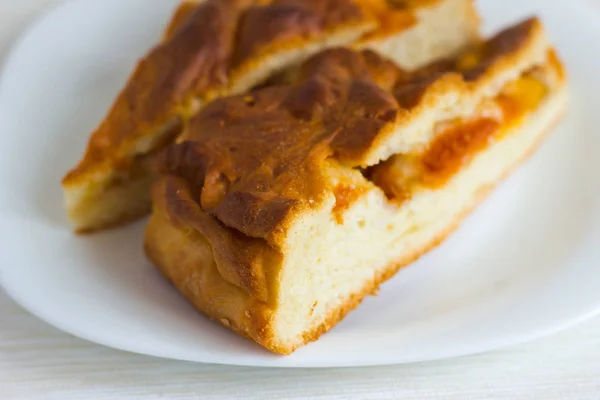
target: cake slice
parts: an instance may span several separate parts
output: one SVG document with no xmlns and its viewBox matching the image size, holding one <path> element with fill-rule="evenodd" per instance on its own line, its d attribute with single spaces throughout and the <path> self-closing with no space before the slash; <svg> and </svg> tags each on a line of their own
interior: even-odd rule
<svg viewBox="0 0 600 400">
<path fill-rule="evenodd" d="M 183 2 L 176 11 L 165 32 L 164 39 L 141 60 L 99 127 L 93 132 L 82 160 L 65 176 L 62 183 L 68 217 L 77 232 L 88 232 L 120 224 L 146 214 L 150 209 L 150 186 L 154 179 L 148 165 L 153 155 L 177 138 L 187 120 L 207 103 L 222 96 L 242 93 L 261 84 L 272 75 L 292 65 L 298 64 L 323 49 L 354 43 L 361 47 L 378 49 L 384 52 L 391 50 L 399 56 L 397 61 L 410 65 L 453 53 L 475 41 L 478 23 L 471 0 L 437 0 L 410 4 L 403 2 L 391 3 L 384 0 L 206 0 Z M 445 17 L 453 21 L 441 24 Z"/>
<path fill-rule="evenodd" d="M 279 354 L 288 354 L 326 332 L 397 271 L 442 241 L 502 178 L 533 152 L 566 108 L 566 75 L 538 20 L 532 18 L 510 28 L 456 58 L 442 60 L 410 73 L 372 52 L 335 48 L 316 55 L 295 74 L 295 83 L 264 88 L 250 94 L 215 100 L 191 120 L 179 143 L 168 147 L 157 161 L 161 175 L 153 188 L 153 212 L 146 232 L 145 247 L 149 257 L 198 310 L 232 330 Z"/>
</svg>

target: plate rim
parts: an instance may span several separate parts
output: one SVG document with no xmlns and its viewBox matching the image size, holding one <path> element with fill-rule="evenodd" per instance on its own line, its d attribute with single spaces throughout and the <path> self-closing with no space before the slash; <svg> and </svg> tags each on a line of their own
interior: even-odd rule
<svg viewBox="0 0 600 400">
<path fill-rule="evenodd" d="M 563 321 L 550 328 L 542 328 L 532 332 L 528 335 L 521 335 L 493 346 L 488 346 L 484 349 L 469 351 L 457 351 L 456 354 L 439 357 L 425 358 L 413 361 L 398 362 L 393 357 L 385 361 L 373 359 L 354 365 L 332 363 L 312 363 L 308 362 L 292 363 L 280 363 L 269 358 L 261 358 L 261 360 L 254 358 L 247 362 L 243 360 L 235 363 L 225 360 L 221 362 L 216 354 L 211 360 L 202 361 L 192 358 L 181 357 L 165 354 L 160 351 L 150 352 L 146 349 L 142 350 L 112 342 L 78 330 L 59 321 L 55 321 L 52 317 L 36 310 L 33 304 L 14 290 L 10 285 L 5 284 L 3 269 L 0 265 L 0 287 L 12 301 L 32 315 L 50 325 L 66 333 L 90 342 L 121 351 L 160 358 L 219 365 L 231 365 L 253 367 L 291 368 L 349 368 L 363 366 L 375 366 L 394 365 L 417 362 L 439 360 L 491 352 L 510 347 L 563 331 L 584 321 L 600 315 L 600 302 L 572 319 Z M 16 55 L 40 25 L 55 18 L 57 14 L 83 3 L 89 4 L 88 0 L 67 0 L 50 7 L 38 16 L 23 29 L 17 39 L 13 41 L 0 67 L 0 100 L 3 96 L 6 77 L 10 66 L 14 61 Z M 584 0 L 573 2 L 579 7 L 592 10 L 596 18 L 600 23 L 600 13 Z M 555 4 L 565 3 L 562 0 L 554 0 Z"/>
</svg>

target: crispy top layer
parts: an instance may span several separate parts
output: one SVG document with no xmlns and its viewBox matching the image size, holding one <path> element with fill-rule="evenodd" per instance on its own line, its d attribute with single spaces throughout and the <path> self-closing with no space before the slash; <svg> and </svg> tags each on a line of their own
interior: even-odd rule
<svg viewBox="0 0 600 400">
<path fill-rule="evenodd" d="M 289 227 L 299 218 L 314 210 L 320 210 L 325 202 L 335 197 L 340 184 L 360 190 L 356 185 L 370 184 L 356 169 L 374 165 L 384 159 L 369 156 L 377 146 L 386 146 L 391 132 L 400 133 L 416 114 L 427 112 L 422 105 L 439 82 L 452 82 L 455 86 L 443 86 L 442 91 L 455 93 L 474 92 L 504 70 L 497 72 L 499 65 L 512 72 L 517 62 L 523 64 L 519 73 L 534 66 L 528 54 L 530 48 L 539 48 L 546 52 L 547 47 L 539 20 L 531 19 L 503 32 L 473 51 L 455 59 L 436 63 L 409 74 L 371 51 L 359 52 L 342 48 L 328 50 L 312 58 L 299 69 L 284 75 L 282 83 L 256 90 L 250 94 L 220 99 L 208 105 L 192 120 L 178 144 L 170 146 L 159 159 L 159 168 L 163 177 L 155 187 L 153 195 L 155 207 L 167 213 L 177 223 L 202 233 L 212 246 L 220 273 L 226 279 L 261 301 L 269 301 L 274 271 L 283 256 Z"/>
<path fill-rule="evenodd" d="M 361 10 L 354 2 L 346 0 L 276 0 L 268 6 L 253 6 L 248 8 L 241 18 L 238 29 L 237 38 L 237 46 L 232 61 L 232 67 L 238 66 L 270 44 L 294 39 L 298 37 L 305 38 L 315 37 L 332 28 L 346 25 L 350 21 L 359 21 L 365 18 Z"/>
<path fill-rule="evenodd" d="M 151 152 L 177 135 L 183 118 L 187 118 L 196 105 L 230 93 L 245 76 L 264 61 L 265 57 L 323 39 L 336 32 L 354 32 L 347 40 L 367 40 L 393 35 L 410 27 L 416 22 L 415 11 L 422 7 L 435 5 L 439 0 L 188 0 L 179 7 L 165 33 L 163 42 L 156 46 L 138 64 L 126 86 L 115 101 L 106 118 L 92 135 L 83 159 L 62 181 L 66 184 L 77 182 L 103 166 L 126 170 L 135 155 Z"/>
<path fill-rule="evenodd" d="M 190 123 L 181 143 L 169 148 L 163 170 L 183 176 L 197 188 L 202 208 L 225 224 L 249 236 L 270 240 L 292 209 L 318 203 L 327 185 L 323 172 L 326 168 L 325 161 L 352 159 L 355 153 L 359 153 L 384 128 L 395 120 L 398 110 L 397 104 L 389 90 L 406 74 L 371 51 L 359 52 L 339 48 L 322 53 L 308 62 L 300 73 L 302 83 L 291 86 L 278 86 L 262 89 L 251 94 L 218 100 L 205 107 Z"/>
<path fill-rule="evenodd" d="M 278 244 L 289 216 L 319 204 L 329 189 L 329 175 L 336 165 L 353 168 L 363 166 L 363 155 L 371 149 L 379 135 L 393 129 L 402 115 L 406 115 L 431 84 L 442 75 L 461 73 L 465 81 L 476 79 L 503 54 L 511 53 L 528 39 L 532 31 L 540 26 L 538 20 L 529 20 L 498 35 L 481 47 L 477 64 L 461 70 L 460 65 L 464 57 L 435 64 L 410 74 L 370 51 L 357 52 L 341 48 L 326 51 L 310 59 L 295 76 L 299 83 L 265 88 L 247 95 L 224 98 L 211 103 L 192 120 L 180 143 L 169 148 L 163 160 L 162 171 L 183 177 L 191 186 L 203 209 L 225 225 L 251 237 L 264 239 L 273 244 Z"/>
<path fill-rule="evenodd" d="M 148 55 L 139 62 L 128 83 L 113 105 L 107 117 L 92 136 L 82 163 L 66 177 L 66 181 L 78 175 L 85 167 L 109 158 L 122 157 L 127 154 L 119 154 L 121 143 L 133 143 L 150 132 L 160 129 L 174 117 L 185 115 L 189 103 L 197 100 L 206 101 L 225 93 L 231 77 L 237 68 L 242 68 L 244 63 L 258 58 L 267 44 L 282 43 L 294 39 L 296 44 L 329 34 L 338 29 L 354 27 L 363 30 L 373 25 L 371 20 L 353 0 L 206 0 L 197 5 L 187 3 L 180 9 L 166 35 L 164 42 L 152 49 Z"/>
</svg>

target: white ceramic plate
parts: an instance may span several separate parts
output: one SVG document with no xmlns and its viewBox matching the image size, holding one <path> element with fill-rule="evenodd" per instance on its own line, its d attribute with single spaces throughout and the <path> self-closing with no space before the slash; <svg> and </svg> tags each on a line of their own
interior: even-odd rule
<svg viewBox="0 0 600 400">
<path fill-rule="evenodd" d="M 600 311 L 600 156 L 600 113 L 597 109 L 597 97 L 600 92 L 600 19 L 596 11 L 575 1 L 523 0 L 488 0 L 480 3 L 488 31 L 535 12 L 541 14 L 568 65 L 572 81 L 572 107 L 567 118 L 532 159 L 498 189 L 446 243 L 384 285 L 379 296 L 368 299 L 325 337 L 287 357 L 275 356 L 198 315 L 145 259 L 141 245 L 144 221 L 120 230 L 79 238 L 70 233 L 63 212 L 59 182 L 63 174 L 79 158 L 90 131 L 98 123 L 139 56 L 155 42 L 177 1 L 119 0 L 84 1 L 67 2 L 35 24 L 21 40 L 6 64 L 0 90 L 0 281 L 7 292 L 29 311 L 55 326 L 74 335 L 115 348 L 157 356 L 203 362 L 265 366 L 357 366 L 422 361 L 476 353 L 508 346 L 561 330 Z"/>
</svg>

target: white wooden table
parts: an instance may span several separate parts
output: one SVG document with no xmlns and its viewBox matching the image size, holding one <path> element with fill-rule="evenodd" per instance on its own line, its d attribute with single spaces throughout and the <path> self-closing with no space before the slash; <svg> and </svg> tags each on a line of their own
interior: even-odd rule
<svg viewBox="0 0 600 400">
<path fill-rule="evenodd" d="M 124 353 L 86 342 L 63 333 L 34 318 L 11 301 L 0 290 L 0 399 L 55 399 L 60 400 L 83 399 L 234 399 L 307 399 L 311 398 L 338 399 L 535 399 L 600 399 L 600 318 L 588 322 L 562 334 L 505 351 L 440 362 L 386 367 L 324 370 L 286 370 L 228 367 L 177 362 Z M 14 39 L 34 16 L 61 0 L 0 0 L 0 56 L 4 55 Z"/>
</svg>

